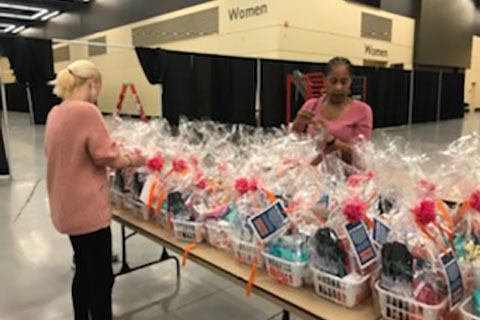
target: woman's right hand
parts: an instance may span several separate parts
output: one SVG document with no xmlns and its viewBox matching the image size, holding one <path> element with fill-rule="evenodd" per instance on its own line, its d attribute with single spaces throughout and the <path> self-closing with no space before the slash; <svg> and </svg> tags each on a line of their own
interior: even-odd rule
<svg viewBox="0 0 480 320">
<path fill-rule="evenodd" d="M 131 165 L 134 167 L 138 167 L 145 166 L 147 161 L 146 159 L 143 155 L 139 154 L 132 154 L 134 155 L 130 155 L 131 163 L 132 161 Z"/>
<path fill-rule="evenodd" d="M 299 125 L 309 125 L 311 122 L 314 116 L 314 115 L 311 111 L 305 110 L 300 110 L 297 114 L 297 115 L 294 122 Z"/>
</svg>

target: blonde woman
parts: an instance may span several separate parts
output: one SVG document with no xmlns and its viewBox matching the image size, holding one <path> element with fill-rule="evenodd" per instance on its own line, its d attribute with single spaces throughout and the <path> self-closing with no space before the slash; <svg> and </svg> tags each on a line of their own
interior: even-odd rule
<svg viewBox="0 0 480 320">
<path fill-rule="evenodd" d="M 63 99 L 62 103 L 52 109 L 47 118 L 45 141 L 45 150 L 47 158 L 47 186 L 53 224 L 59 232 L 68 235 L 73 248 L 76 266 L 72 289 L 73 306 L 76 320 L 106 320 L 112 318 L 111 295 L 114 280 L 111 264 L 111 212 L 106 167 L 117 169 L 129 166 L 144 166 L 145 158 L 139 155 L 121 155 L 117 146 L 110 136 L 102 116 L 95 103 L 102 89 L 102 77 L 97 67 L 89 61 L 81 60 L 75 62 L 59 73 L 55 82 L 55 94 Z"/>
</svg>

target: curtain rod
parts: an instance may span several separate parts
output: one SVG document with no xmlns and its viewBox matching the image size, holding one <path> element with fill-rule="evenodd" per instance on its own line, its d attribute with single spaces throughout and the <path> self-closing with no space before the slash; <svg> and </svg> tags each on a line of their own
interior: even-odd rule
<svg viewBox="0 0 480 320">
<path fill-rule="evenodd" d="M 62 44 L 69 44 L 86 45 L 90 46 L 107 47 L 112 47 L 128 49 L 135 49 L 135 46 L 131 45 L 123 44 L 110 44 L 99 42 L 94 42 L 79 40 L 70 40 L 54 38 L 51 40 L 55 43 Z"/>
</svg>

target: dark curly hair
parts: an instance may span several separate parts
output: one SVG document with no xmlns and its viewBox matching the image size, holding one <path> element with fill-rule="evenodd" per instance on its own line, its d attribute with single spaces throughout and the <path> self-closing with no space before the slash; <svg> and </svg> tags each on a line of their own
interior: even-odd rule
<svg viewBox="0 0 480 320">
<path fill-rule="evenodd" d="M 339 57 L 337 56 L 330 60 L 325 68 L 325 75 L 328 76 L 336 65 L 345 65 L 351 77 L 354 73 L 353 66 L 349 59 L 343 57 Z"/>
</svg>

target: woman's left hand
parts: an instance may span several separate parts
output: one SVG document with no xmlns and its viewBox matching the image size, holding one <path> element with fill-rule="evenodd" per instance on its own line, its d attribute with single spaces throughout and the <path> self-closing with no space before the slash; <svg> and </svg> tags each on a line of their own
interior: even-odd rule
<svg viewBox="0 0 480 320">
<path fill-rule="evenodd" d="M 318 131 L 321 132 L 323 132 L 323 134 L 325 141 L 330 141 L 335 137 L 329 133 L 328 128 L 324 120 L 320 119 L 313 119 L 312 122 L 313 127 Z"/>
</svg>

